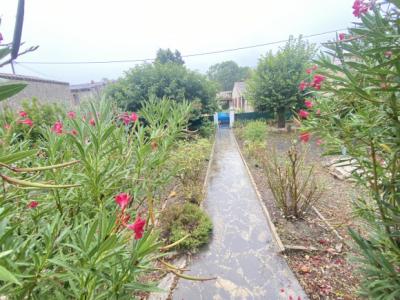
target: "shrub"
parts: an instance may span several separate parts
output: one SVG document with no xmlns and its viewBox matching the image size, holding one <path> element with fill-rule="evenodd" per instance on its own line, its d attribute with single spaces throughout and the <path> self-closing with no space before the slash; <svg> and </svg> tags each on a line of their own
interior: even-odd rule
<svg viewBox="0 0 400 300">
<path fill-rule="evenodd" d="M 202 192 L 203 183 L 201 179 L 205 168 L 205 163 L 208 159 L 210 154 L 211 143 L 209 139 L 200 138 L 193 141 L 183 141 L 179 143 L 177 148 L 172 157 L 171 162 L 176 171 L 177 177 L 182 185 L 183 196 L 190 202 L 199 204 L 202 200 L 203 197 Z"/>
<path fill-rule="evenodd" d="M 400 72 L 399 61 L 400 25 L 399 21 L 400 4 L 398 0 L 386 1 L 355 1 L 353 7 L 355 16 L 360 18 L 357 26 L 339 35 L 337 40 L 325 44 L 327 55 L 321 55 L 318 62 L 319 68 L 318 74 L 311 74 L 311 82 L 306 84 L 315 88 L 313 103 L 308 118 L 303 121 L 303 130 L 313 132 L 323 138 L 329 150 L 339 152 L 340 147 L 345 147 L 349 156 L 356 161 L 359 170 L 353 174 L 360 184 L 370 191 L 370 197 L 356 199 L 354 203 L 358 214 L 368 225 L 365 231 L 359 232 L 350 229 L 351 234 L 357 243 L 361 252 L 361 269 L 363 277 L 362 296 L 373 299 L 400 299 L 400 293 L 400 170 L 400 122 L 399 118 L 400 106 L 399 82 Z"/>
<path fill-rule="evenodd" d="M 245 141 L 253 143 L 256 142 L 265 142 L 265 141 L 267 134 L 267 126 L 265 122 L 263 121 L 258 120 L 254 121 L 250 121 L 245 124 L 243 131 L 243 137 Z"/>
<path fill-rule="evenodd" d="M 264 155 L 261 155 L 261 163 L 264 168 L 269 186 L 273 194 L 277 206 L 281 208 L 286 218 L 297 218 L 302 217 L 319 198 L 321 193 L 320 189 L 317 185 L 313 173 L 313 167 L 306 167 L 304 161 L 305 155 L 305 151 L 301 152 L 298 147 L 292 145 L 283 160 L 277 155 L 276 150 L 265 151 Z"/>
<path fill-rule="evenodd" d="M 173 243 L 183 238 L 187 235 L 190 235 L 176 247 L 179 249 L 194 252 L 198 251 L 199 247 L 205 244 L 209 241 L 212 230 L 212 224 L 210 219 L 204 211 L 197 205 L 190 203 L 182 204 L 175 204 L 167 207 L 161 216 L 161 224 L 164 238 L 165 236 L 169 243 Z"/>
</svg>

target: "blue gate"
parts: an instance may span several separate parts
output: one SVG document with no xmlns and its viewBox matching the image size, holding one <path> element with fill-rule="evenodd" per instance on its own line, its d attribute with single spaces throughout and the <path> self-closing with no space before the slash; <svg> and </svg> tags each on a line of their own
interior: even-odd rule
<svg viewBox="0 0 400 300">
<path fill-rule="evenodd" d="M 230 120 L 230 116 L 228 112 L 219 112 L 218 115 L 218 120 L 220 125 L 225 125 L 229 126 Z"/>
</svg>

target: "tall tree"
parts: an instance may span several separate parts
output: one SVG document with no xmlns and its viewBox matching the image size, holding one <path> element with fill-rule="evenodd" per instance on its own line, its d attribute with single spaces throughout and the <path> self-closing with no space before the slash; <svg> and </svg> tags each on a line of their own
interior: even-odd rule
<svg viewBox="0 0 400 300">
<path fill-rule="evenodd" d="M 305 78 L 305 71 L 312 58 L 315 54 L 315 45 L 309 43 L 300 37 L 296 39 L 291 36 L 285 46 L 279 50 L 274 55 L 271 51 L 260 58 L 257 68 L 248 81 L 247 90 L 247 97 L 253 105 L 256 111 L 273 111 L 277 116 L 279 129 L 285 127 L 285 113 L 290 109 L 296 109 L 299 104 L 302 97 L 298 87 L 301 80 Z"/>
<path fill-rule="evenodd" d="M 184 60 L 182 58 L 181 53 L 177 50 L 176 49 L 173 53 L 169 48 L 165 49 L 161 49 L 161 47 L 157 52 L 156 58 L 155 62 L 160 64 L 173 63 L 177 64 L 182 65 L 184 64 Z"/>
<path fill-rule="evenodd" d="M 250 75 L 250 67 L 240 67 L 236 62 L 232 61 L 226 61 L 224 62 L 215 64 L 210 67 L 207 73 L 208 77 L 212 80 L 217 82 L 221 91 L 225 91 L 232 90 L 235 83 L 233 82 L 246 80 Z"/>
</svg>

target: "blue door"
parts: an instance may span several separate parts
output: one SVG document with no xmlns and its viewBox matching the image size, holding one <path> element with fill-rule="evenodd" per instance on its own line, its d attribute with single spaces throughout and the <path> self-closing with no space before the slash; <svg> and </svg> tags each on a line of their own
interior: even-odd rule
<svg viewBox="0 0 400 300">
<path fill-rule="evenodd" d="M 230 121 L 230 117 L 228 112 L 219 112 L 218 115 L 218 120 L 221 125 L 227 125 L 229 126 Z"/>
</svg>

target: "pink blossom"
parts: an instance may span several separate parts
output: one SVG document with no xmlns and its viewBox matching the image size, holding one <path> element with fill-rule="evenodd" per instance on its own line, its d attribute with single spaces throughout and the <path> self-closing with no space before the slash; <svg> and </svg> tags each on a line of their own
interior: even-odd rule
<svg viewBox="0 0 400 300">
<path fill-rule="evenodd" d="M 313 70 L 309 68 L 307 70 L 306 68 L 306 73 L 309 74 L 311 74 Z"/>
<path fill-rule="evenodd" d="M 76 117 L 76 112 L 72 111 L 69 111 L 67 114 L 68 118 L 71 119 L 75 119 Z"/>
<path fill-rule="evenodd" d="M 119 193 L 119 194 L 114 197 L 114 198 L 116 202 L 120 207 L 122 210 L 125 209 L 125 208 L 131 200 L 131 196 L 127 193 Z"/>
<path fill-rule="evenodd" d="M 316 144 L 317 145 L 319 146 L 323 144 L 323 141 L 321 139 L 317 139 Z"/>
<path fill-rule="evenodd" d="M 144 227 L 146 223 L 146 221 L 139 216 L 138 216 L 133 224 L 126 225 L 129 229 L 134 231 L 135 235 L 135 239 L 137 240 L 143 237 L 144 229 Z"/>
<path fill-rule="evenodd" d="M 345 39 L 346 36 L 345 33 L 339 33 L 338 37 L 339 35 L 339 40 L 341 41 Z"/>
<path fill-rule="evenodd" d="M 74 136 L 78 135 L 78 131 L 76 129 L 72 129 L 70 132 L 70 134 Z"/>
<path fill-rule="evenodd" d="M 39 203 L 36 201 L 32 201 L 28 203 L 27 207 L 31 209 L 33 209 L 37 207 Z"/>
<path fill-rule="evenodd" d="M 19 114 L 20 117 L 25 118 L 29 115 L 24 111 L 20 111 Z"/>
<path fill-rule="evenodd" d="M 313 105 L 312 101 L 308 100 L 304 100 L 306 101 L 304 103 L 307 108 L 310 109 L 314 106 Z"/>
<path fill-rule="evenodd" d="M 96 124 L 94 118 L 91 118 L 89 122 L 89 123 L 91 126 L 95 126 Z"/>
<path fill-rule="evenodd" d="M 4 127 L 6 130 L 10 130 L 11 129 L 11 125 L 6 123 L 4 126 Z"/>
<path fill-rule="evenodd" d="M 316 110 L 316 115 L 319 116 L 320 116 L 321 112 L 321 110 L 319 109 Z"/>
<path fill-rule="evenodd" d="M 33 127 L 33 121 L 29 118 L 25 118 L 27 119 L 20 120 L 19 123 L 27 125 L 30 127 Z"/>
<path fill-rule="evenodd" d="M 305 111 L 306 110 L 301 109 L 298 114 L 299 114 L 300 118 L 305 119 L 307 119 L 308 115 L 309 117 L 309 112 Z"/>
<path fill-rule="evenodd" d="M 62 125 L 61 121 L 56 121 L 51 130 L 57 134 L 60 135 L 63 133 L 63 123 Z"/>
<path fill-rule="evenodd" d="M 301 136 L 299 137 L 302 142 L 307 143 L 309 141 L 310 137 L 310 133 L 306 132 L 303 133 L 299 135 Z"/>
<path fill-rule="evenodd" d="M 138 115 L 134 112 L 132 112 L 130 116 L 130 120 L 133 122 L 136 122 L 138 119 Z"/>
<path fill-rule="evenodd" d="M 367 13 L 369 9 L 372 9 L 372 6 L 370 2 L 363 0 L 355 0 L 352 7 L 353 9 L 353 15 L 358 18 L 362 15 Z"/>
<path fill-rule="evenodd" d="M 299 85 L 299 89 L 300 91 L 304 91 L 305 89 L 308 85 L 306 82 L 302 81 L 301 82 Z"/>
</svg>

